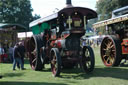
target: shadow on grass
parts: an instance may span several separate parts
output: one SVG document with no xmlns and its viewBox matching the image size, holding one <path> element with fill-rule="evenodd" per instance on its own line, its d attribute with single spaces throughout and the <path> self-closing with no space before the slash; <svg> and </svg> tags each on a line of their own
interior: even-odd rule
<svg viewBox="0 0 128 85">
<path fill-rule="evenodd" d="M 38 71 L 41 72 L 51 72 L 51 68 L 45 68 L 41 70 Z"/>
<path fill-rule="evenodd" d="M 127 77 L 128 73 L 128 67 L 123 68 L 125 67 L 104 67 L 100 68 L 102 67 L 98 67 L 96 68 L 95 69 L 93 75 L 95 77 L 108 77 L 121 79 L 128 80 L 128 75 Z"/>
<path fill-rule="evenodd" d="M 128 73 L 128 66 L 124 67 L 105 67 L 103 66 L 99 67 L 101 66 L 96 66 L 93 72 L 89 74 L 86 74 L 85 71 L 84 73 L 82 69 L 74 68 L 76 69 L 62 69 L 60 76 L 60 78 L 67 78 L 82 79 L 88 79 L 92 77 L 108 77 L 121 79 L 128 80 L 128 75 L 127 77 Z M 41 71 L 42 72 L 51 72 L 51 68 L 46 68 Z M 26 60 L 26 64 L 29 64 L 29 62 L 30 61 Z"/>
<path fill-rule="evenodd" d="M 0 85 L 66 85 L 68 84 L 58 83 L 52 83 L 40 82 L 19 82 L 13 81 L 15 82 L 11 81 L 13 82 L 4 81 L 6 82 L 0 82 Z"/>
<path fill-rule="evenodd" d="M 77 69 L 65 70 L 63 71 L 61 76 L 59 77 L 63 78 L 67 78 L 82 79 L 88 79 L 94 77 L 108 77 L 121 79 L 128 80 L 128 75 L 127 77 L 128 73 L 128 69 L 123 67 L 124 68 L 120 67 L 96 67 L 93 72 L 92 72 L 88 74 L 85 73 L 81 71 L 83 70 Z"/>
<path fill-rule="evenodd" d="M 17 77 L 22 76 L 23 76 L 24 73 L 5 73 L 3 77 L 14 77 L 19 76 Z"/>
</svg>

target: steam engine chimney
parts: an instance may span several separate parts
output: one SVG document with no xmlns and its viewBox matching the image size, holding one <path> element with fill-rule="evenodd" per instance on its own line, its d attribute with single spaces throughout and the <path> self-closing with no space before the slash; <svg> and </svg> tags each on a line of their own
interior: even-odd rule
<svg viewBox="0 0 128 85">
<path fill-rule="evenodd" d="M 71 0 L 66 0 L 66 3 L 67 7 L 71 7 L 72 5 L 72 4 Z"/>
</svg>

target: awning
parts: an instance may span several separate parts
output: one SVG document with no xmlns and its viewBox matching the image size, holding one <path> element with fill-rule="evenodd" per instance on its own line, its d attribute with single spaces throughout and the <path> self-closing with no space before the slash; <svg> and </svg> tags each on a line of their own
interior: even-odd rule
<svg viewBox="0 0 128 85">
<path fill-rule="evenodd" d="M 120 16 L 119 17 L 113 18 L 106 20 L 98 22 L 94 24 L 93 23 L 93 28 L 98 28 L 104 26 L 105 26 L 116 23 L 128 20 L 128 14 Z"/>
<path fill-rule="evenodd" d="M 11 31 L 24 32 L 28 31 L 26 30 L 28 29 L 24 26 L 19 24 L 15 24 L 5 23 L 0 23 L 0 30 Z"/>
</svg>

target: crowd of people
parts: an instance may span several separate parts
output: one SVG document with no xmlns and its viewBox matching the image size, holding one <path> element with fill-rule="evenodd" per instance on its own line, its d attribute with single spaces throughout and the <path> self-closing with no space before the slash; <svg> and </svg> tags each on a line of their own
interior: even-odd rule
<svg viewBox="0 0 128 85">
<path fill-rule="evenodd" d="M 16 65 L 18 69 L 25 70 L 24 65 L 25 49 L 25 48 L 22 42 L 18 42 L 18 44 L 17 42 L 13 48 L 12 44 L 8 49 L 8 55 L 9 61 L 13 64 L 13 68 L 12 68 L 14 72 L 16 69 Z M 3 47 L 2 46 L 1 44 L 0 46 L 0 56 L 1 56 L 5 55 L 5 51 Z"/>
<path fill-rule="evenodd" d="M 16 63 L 17 65 L 17 67 L 22 70 L 25 70 L 24 65 L 24 61 L 25 53 L 25 49 L 22 43 L 23 42 L 18 42 L 20 43 L 16 43 L 15 47 L 14 45 L 13 54 L 13 70 L 17 70 L 15 69 L 16 67 Z"/>
</svg>

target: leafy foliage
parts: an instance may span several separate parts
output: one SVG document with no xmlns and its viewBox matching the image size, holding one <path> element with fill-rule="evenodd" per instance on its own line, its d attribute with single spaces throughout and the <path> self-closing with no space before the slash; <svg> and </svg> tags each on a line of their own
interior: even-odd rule
<svg viewBox="0 0 128 85">
<path fill-rule="evenodd" d="M 34 19 L 38 18 L 40 16 L 36 15 L 35 17 L 32 16 L 32 12 L 33 10 L 30 3 L 30 0 L 0 0 L 0 22 L 9 23 L 16 23 L 24 25 L 24 26 L 28 27 L 29 23 Z"/>
<path fill-rule="evenodd" d="M 128 4 L 128 0 L 122 0 L 124 1 L 120 0 L 99 0 L 96 5 L 97 11 L 98 14 L 99 12 L 101 20 L 107 19 L 111 17 L 112 11 L 121 7 L 127 6 Z"/>
</svg>

